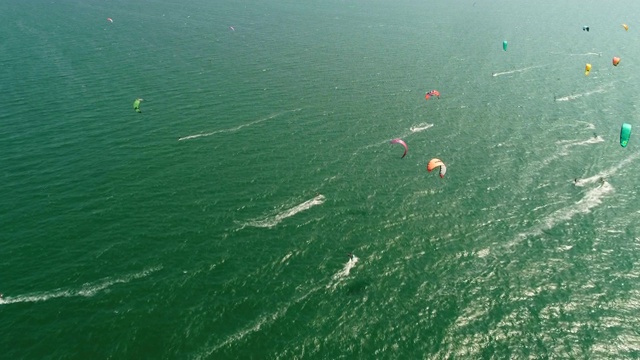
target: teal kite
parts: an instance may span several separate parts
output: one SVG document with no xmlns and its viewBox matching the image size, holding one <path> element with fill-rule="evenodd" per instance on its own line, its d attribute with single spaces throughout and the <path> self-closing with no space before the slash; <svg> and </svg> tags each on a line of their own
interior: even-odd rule
<svg viewBox="0 0 640 360">
<path fill-rule="evenodd" d="M 627 123 L 623 123 L 621 128 L 620 137 L 620 144 L 622 147 L 626 147 L 628 143 L 631 133 L 632 126 L 631 125 Z"/>
</svg>

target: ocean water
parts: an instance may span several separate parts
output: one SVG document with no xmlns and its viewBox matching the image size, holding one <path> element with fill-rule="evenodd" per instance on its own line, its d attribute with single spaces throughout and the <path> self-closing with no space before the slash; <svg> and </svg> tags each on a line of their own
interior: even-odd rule
<svg viewBox="0 0 640 360">
<path fill-rule="evenodd" d="M 639 3 L 632 1 L 418 1 L 409 0 L 123 1 L 6 1 L 0 5 L 0 259 L 0 348 L 7 359 L 538 359 L 634 359 L 640 357 L 639 211 L 637 185 L 640 157 L 634 133 L 627 149 L 619 146 L 619 131 L 623 121 L 639 127 Z M 448 167 L 444 179 L 424 168 L 431 158 L 441 158 Z M 399 137 L 408 142 L 408 155 L 401 160 L 402 147 L 388 142 Z M 438 89 L 442 98 L 425 100 L 425 92 Z M 135 98 L 143 98 L 140 115 L 131 109 Z M 617 68 L 611 65 L 613 55 L 623 59 Z M 593 64 L 589 77 L 584 75 L 585 63 Z"/>
</svg>

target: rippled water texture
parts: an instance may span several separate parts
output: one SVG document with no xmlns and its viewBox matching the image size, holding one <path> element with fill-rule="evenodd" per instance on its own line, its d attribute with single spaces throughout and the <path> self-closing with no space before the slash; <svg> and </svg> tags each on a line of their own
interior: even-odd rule
<svg viewBox="0 0 640 360">
<path fill-rule="evenodd" d="M 638 221 L 638 116 L 640 3 L 627 0 L 604 4 L 595 0 L 554 2 L 474 1 L 180 1 L 8 1 L 0 12 L 0 194 L 0 319 L 0 345 L 6 358 L 101 359 L 344 359 L 634 359 L 640 356 Z M 424 168 L 431 158 L 441 158 L 448 168 L 444 179 Z M 635 127 L 628 148 L 619 146 L 620 125 L 625 121 Z M 401 159 L 404 148 L 389 141 L 397 137 L 408 143 L 408 154 Z M 140 114 L 131 108 L 135 98 L 143 98 Z M 436 88 L 442 96 L 424 100 L 425 93 Z M 612 67 L 612 56 L 621 57 L 620 66 Z M 593 66 L 589 76 L 583 75 L 586 62 Z"/>
</svg>

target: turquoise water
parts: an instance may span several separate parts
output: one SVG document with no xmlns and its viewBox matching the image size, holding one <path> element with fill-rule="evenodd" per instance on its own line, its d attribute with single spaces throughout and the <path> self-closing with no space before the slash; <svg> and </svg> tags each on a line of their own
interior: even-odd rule
<svg viewBox="0 0 640 360">
<path fill-rule="evenodd" d="M 604 5 L 595 1 L 329 1 L 137 2 L 8 1 L 1 6 L 0 73 L 0 230 L 1 347 L 6 358 L 293 359 L 336 359 L 350 357 L 384 359 L 574 358 L 629 359 L 640 357 L 638 218 L 636 179 L 640 164 L 635 134 L 626 149 L 618 144 L 621 123 L 638 124 L 639 5 L 629 0 Z M 424 168 L 434 156 L 448 164 L 444 180 Z M 401 160 L 402 146 L 388 144 L 396 136 L 406 140 L 410 152 Z M 423 100 L 425 92 L 438 88 L 442 99 Z M 141 115 L 131 109 L 135 98 L 143 98 Z M 612 56 L 622 57 L 618 68 L 611 65 Z M 583 75 L 586 62 L 593 66 L 590 76 Z"/>
</svg>

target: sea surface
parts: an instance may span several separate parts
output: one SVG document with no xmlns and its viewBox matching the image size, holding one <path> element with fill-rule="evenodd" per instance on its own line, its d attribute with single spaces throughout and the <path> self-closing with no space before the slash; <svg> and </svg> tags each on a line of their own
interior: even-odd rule
<svg viewBox="0 0 640 360">
<path fill-rule="evenodd" d="M 0 5 L 0 288 L 0 357 L 10 359 L 634 359 L 640 358 L 640 216 L 638 186 L 640 138 L 634 133 L 627 148 L 619 146 L 620 126 L 626 121 L 640 132 L 640 1 L 404 0 L 181 0 L 29 0 L 4 0 Z M 444 179 L 425 168 L 431 158 L 440 158 L 448 167 Z M 402 147 L 389 141 L 404 138 L 409 149 L 405 158 Z M 425 100 L 425 93 L 435 88 L 442 97 Z M 131 106 L 136 97 L 144 99 L 139 114 Z M 620 66 L 612 67 L 612 56 L 621 57 Z"/>
</svg>

